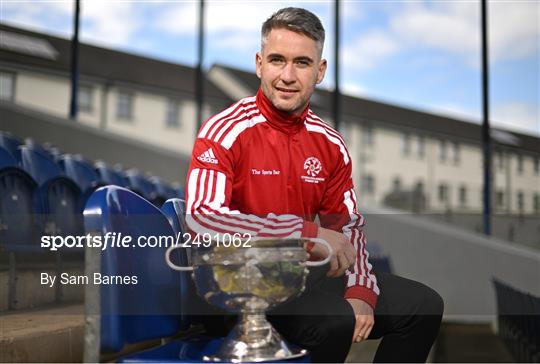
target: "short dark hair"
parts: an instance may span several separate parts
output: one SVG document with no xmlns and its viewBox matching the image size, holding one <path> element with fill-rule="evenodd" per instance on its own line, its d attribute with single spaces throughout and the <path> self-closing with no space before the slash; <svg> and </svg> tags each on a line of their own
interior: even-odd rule
<svg viewBox="0 0 540 364">
<path fill-rule="evenodd" d="M 303 34 L 316 41 L 321 54 L 324 45 L 325 35 L 325 30 L 319 18 L 311 12 L 302 8 L 289 7 L 281 9 L 276 12 L 263 23 L 261 30 L 261 48 L 264 44 L 265 39 L 272 29 L 282 28 L 290 30 L 294 32 Z"/>
</svg>

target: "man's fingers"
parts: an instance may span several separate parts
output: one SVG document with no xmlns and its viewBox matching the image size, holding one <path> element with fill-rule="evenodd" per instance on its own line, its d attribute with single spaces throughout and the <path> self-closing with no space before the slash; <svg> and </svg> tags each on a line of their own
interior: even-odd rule
<svg viewBox="0 0 540 364">
<path fill-rule="evenodd" d="M 339 277 L 340 276 L 343 275 L 350 265 L 349 260 L 348 260 L 346 255 L 342 253 L 338 255 L 339 268 L 337 273 Z"/>
<path fill-rule="evenodd" d="M 373 323 L 369 316 L 360 315 L 358 316 L 357 317 L 357 323 L 360 327 L 359 332 L 357 337 L 359 341 L 364 340 L 368 338 L 370 333 L 373 326 Z"/>
<path fill-rule="evenodd" d="M 356 324 L 355 329 L 353 335 L 352 341 L 355 342 L 360 342 L 359 336 L 360 334 L 361 327 L 357 325 Z"/>
<path fill-rule="evenodd" d="M 339 265 L 337 257 L 335 255 L 331 258 L 330 263 L 330 269 L 327 274 L 327 276 L 331 277 L 335 277 L 335 275 L 339 267 Z"/>
</svg>

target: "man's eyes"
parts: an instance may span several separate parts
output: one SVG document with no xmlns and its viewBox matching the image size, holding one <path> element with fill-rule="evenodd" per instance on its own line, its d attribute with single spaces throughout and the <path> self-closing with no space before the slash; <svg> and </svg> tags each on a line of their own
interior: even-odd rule
<svg viewBox="0 0 540 364">
<path fill-rule="evenodd" d="M 294 63 L 296 65 L 303 68 L 306 67 L 308 67 L 310 64 L 311 63 L 307 60 L 295 60 Z M 285 63 L 285 60 L 282 58 L 275 57 L 277 58 L 270 58 L 269 61 L 270 63 L 278 65 L 281 65 Z"/>
<path fill-rule="evenodd" d="M 285 61 L 281 58 L 275 57 L 270 59 L 270 62 L 276 64 L 280 64 L 284 62 Z"/>
</svg>

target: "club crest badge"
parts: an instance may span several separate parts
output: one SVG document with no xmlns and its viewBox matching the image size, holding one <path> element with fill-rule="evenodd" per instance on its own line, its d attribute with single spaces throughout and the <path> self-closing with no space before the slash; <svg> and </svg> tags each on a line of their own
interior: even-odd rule
<svg viewBox="0 0 540 364">
<path fill-rule="evenodd" d="M 322 170 L 322 165 L 319 159 L 315 157 L 308 157 L 305 161 L 303 167 L 307 175 L 301 177 L 305 182 L 314 183 L 318 183 L 324 181 L 324 178 L 317 177 Z"/>
</svg>

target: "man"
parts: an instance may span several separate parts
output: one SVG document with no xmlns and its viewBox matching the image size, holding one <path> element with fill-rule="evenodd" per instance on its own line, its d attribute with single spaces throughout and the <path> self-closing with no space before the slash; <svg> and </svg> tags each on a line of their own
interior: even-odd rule
<svg viewBox="0 0 540 364">
<path fill-rule="evenodd" d="M 256 70 L 262 84 L 256 96 L 243 99 L 205 122 L 200 131 L 194 147 L 187 182 L 187 222 L 191 230 L 198 233 L 247 233 L 259 237 L 318 237 L 326 240 L 334 250 L 326 275 L 314 269 L 309 276 L 306 291 L 299 297 L 279 307 L 269 315 L 269 320 L 287 340 L 310 350 L 314 362 L 344 362 L 352 342 L 383 337 L 374 361 L 387 362 L 424 362 L 438 332 L 443 310 L 442 299 L 435 291 L 419 283 L 396 276 L 374 273 L 368 261 L 365 236 L 362 229 L 366 221 L 358 212 L 352 180 L 352 163 L 342 137 L 309 109 L 309 101 L 316 85 L 322 81 L 328 64 L 322 57 L 324 30 L 319 19 L 309 11 L 297 8 L 284 8 L 272 15 L 262 26 L 261 51 L 256 54 Z M 307 243 L 305 247 L 314 259 L 326 256 L 324 247 Z M 320 227 L 313 222 L 318 215 Z"/>
</svg>

